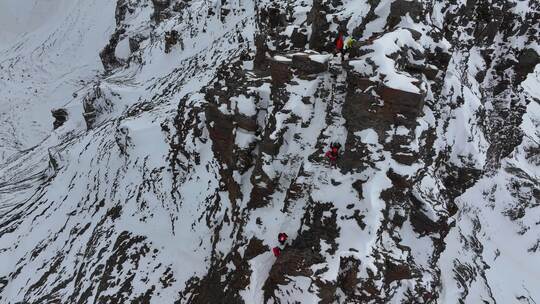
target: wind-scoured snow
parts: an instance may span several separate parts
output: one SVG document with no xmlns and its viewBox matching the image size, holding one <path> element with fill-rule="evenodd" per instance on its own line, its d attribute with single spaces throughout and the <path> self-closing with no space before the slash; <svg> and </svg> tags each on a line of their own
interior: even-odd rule
<svg viewBox="0 0 540 304">
<path fill-rule="evenodd" d="M 0 4 L 0 303 L 538 303 L 540 236 L 540 49 L 538 45 L 540 4 L 528 0 L 482 1 L 234 1 L 120 0 L 116 1 L 4 0 Z M 357 40 L 343 59 L 335 53 L 334 41 L 339 31 Z M 333 142 L 341 144 L 336 162 L 324 156 Z M 277 235 L 282 231 L 290 237 L 284 245 L 278 244 Z M 272 255 L 274 246 L 282 247 L 281 256 Z"/>
</svg>

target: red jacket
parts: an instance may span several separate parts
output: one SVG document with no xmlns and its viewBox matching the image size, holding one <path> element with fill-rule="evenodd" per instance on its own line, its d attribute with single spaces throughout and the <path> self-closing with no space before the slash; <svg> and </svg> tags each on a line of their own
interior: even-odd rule
<svg viewBox="0 0 540 304">
<path fill-rule="evenodd" d="M 336 147 L 332 147 L 331 150 L 327 151 L 325 155 L 328 158 L 333 161 L 337 160 L 338 154 L 338 148 Z"/>
<path fill-rule="evenodd" d="M 340 51 L 342 50 L 344 45 L 343 36 L 344 35 L 340 34 L 339 35 L 336 41 L 336 49 Z"/>
<path fill-rule="evenodd" d="M 281 249 L 278 247 L 274 247 L 272 250 L 272 251 L 275 256 L 275 257 L 279 257 L 281 253 Z"/>
</svg>

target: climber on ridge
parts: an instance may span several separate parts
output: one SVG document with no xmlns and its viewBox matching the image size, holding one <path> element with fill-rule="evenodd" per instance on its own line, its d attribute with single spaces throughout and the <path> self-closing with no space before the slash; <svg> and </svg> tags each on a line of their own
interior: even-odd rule
<svg viewBox="0 0 540 304">
<path fill-rule="evenodd" d="M 351 36 L 345 39 L 345 49 L 349 49 L 353 47 L 355 42 L 357 41 Z"/>
<path fill-rule="evenodd" d="M 349 53 L 354 46 L 356 42 L 356 40 L 351 36 L 350 36 L 345 39 L 344 48 L 343 54 Z M 351 55 L 352 54 L 349 54 L 349 60 Z"/>
<path fill-rule="evenodd" d="M 331 143 L 330 148 L 330 150 L 326 152 L 325 156 L 331 161 L 331 163 L 335 165 L 337 161 L 339 154 L 339 150 L 341 146 L 339 143 Z"/>
<path fill-rule="evenodd" d="M 279 233 L 278 236 L 278 240 L 281 245 L 285 245 L 284 244 L 286 241 L 288 237 L 289 236 L 285 233 Z"/>
<path fill-rule="evenodd" d="M 344 55 L 345 53 L 343 36 L 342 32 L 339 32 L 337 39 L 335 41 L 336 49 L 336 53 L 341 53 L 341 58 L 343 62 Z"/>
<path fill-rule="evenodd" d="M 273 248 L 272 251 L 275 257 L 279 257 L 281 255 L 281 251 L 285 248 L 284 247 L 286 240 L 287 242 L 288 236 L 286 233 L 280 232 L 278 235 L 278 241 L 280 244 L 280 245 Z"/>
</svg>

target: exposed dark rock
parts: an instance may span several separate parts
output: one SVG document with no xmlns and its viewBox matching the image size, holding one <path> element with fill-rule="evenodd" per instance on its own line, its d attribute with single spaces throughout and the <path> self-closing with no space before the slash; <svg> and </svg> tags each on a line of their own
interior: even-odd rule
<svg viewBox="0 0 540 304">
<path fill-rule="evenodd" d="M 55 176 L 58 171 L 60 167 L 60 162 L 59 155 L 51 149 L 48 149 L 48 155 L 49 161 L 48 168 L 49 170 L 48 175 L 51 176 Z"/>
<path fill-rule="evenodd" d="M 525 80 L 526 76 L 533 71 L 536 65 L 540 64 L 540 55 L 536 51 L 532 49 L 526 48 L 520 54 L 518 58 L 518 62 L 515 69 L 516 73 L 516 84 L 518 84 Z"/>
<path fill-rule="evenodd" d="M 248 261 L 253 258 L 269 250 L 269 247 L 263 245 L 261 240 L 255 238 L 251 238 L 244 253 L 244 256 L 240 256 L 238 247 L 234 249 L 232 253 L 221 259 L 212 259 L 212 265 L 207 273 L 203 278 L 193 277 L 188 282 L 185 290 L 180 296 L 180 300 L 174 303 L 237 303 L 239 304 L 244 303 L 240 295 L 240 291 L 248 287 L 251 270 Z M 234 264 L 234 270 L 227 270 L 226 264 Z"/>
<path fill-rule="evenodd" d="M 294 55 L 292 58 L 292 65 L 301 75 L 305 75 L 316 74 L 321 73 L 327 71 L 328 67 L 328 63 L 321 63 L 313 60 L 307 55 Z"/>
<path fill-rule="evenodd" d="M 272 60 L 271 63 L 270 68 L 272 79 L 272 83 L 277 86 L 281 86 L 288 82 L 292 77 L 292 72 L 290 67 L 288 63 L 286 62 L 279 61 L 275 60 Z"/>
<path fill-rule="evenodd" d="M 457 288 L 455 302 L 468 303 L 470 289 L 485 292 L 485 301 L 492 303 L 490 282 L 483 274 L 491 265 L 483 255 L 483 243 L 489 241 L 489 230 L 481 230 L 481 212 L 500 212 L 520 228 L 516 237 L 534 232 L 528 209 L 540 207 L 539 183 L 517 164 L 525 157 L 529 162 L 540 163 L 538 146 L 526 146 L 532 138 L 525 137 L 521 122 L 530 98 L 519 85 L 540 61 L 535 50 L 519 48 L 537 38 L 536 13 L 517 15 L 509 1 L 470 0 L 465 3 L 449 0 L 434 9 L 433 4 L 416 0 L 366 1 L 369 11 L 349 13 L 342 0 L 317 0 L 300 3 L 273 1 L 246 6 L 244 1 L 202 1 L 195 12 L 189 1 L 153 0 L 118 0 L 116 10 L 116 30 L 100 55 L 107 74 L 96 76 L 104 81 L 83 98 L 84 116 L 90 133 L 59 132 L 60 137 L 69 137 L 70 159 L 62 159 L 62 150 L 49 149 L 49 171 L 40 175 L 34 198 L 9 208 L 0 225 L 0 235 L 19 241 L 36 232 L 21 230 L 55 217 L 66 210 L 52 204 L 73 203 L 64 225 L 53 225 L 49 236 L 15 261 L 12 272 L 0 277 L 0 293 L 21 297 L 20 303 L 151 303 L 168 288 L 176 288 L 177 303 L 241 303 L 256 270 L 269 275 L 263 286 L 265 302 L 286 303 L 296 276 L 305 276 L 309 287 L 295 286 L 297 293 L 316 293 L 322 303 L 438 303 L 443 270 L 448 271 Z M 144 237 L 114 229 L 138 222 L 149 223 L 170 215 L 171 231 L 163 232 L 179 240 L 178 222 L 192 221 L 185 233 L 199 233 L 200 244 L 181 244 L 201 255 L 197 274 L 185 282 L 176 265 L 165 265 Z M 421 50 L 401 46 L 388 55 L 398 72 L 417 79 L 418 94 L 388 87 L 376 76 L 385 76 L 370 56 L 376 55 L 368 46 L 385 34 L 389 38 L 406 15 L 422 25 L 422 33 L 408 29 Z M 163 31 L 173 26 L 186 32 L 165 31 L 165 53 L 169 53 L 188 36 L 202 53 L 183 60 L 164 74 L 149 75 L 152 80 L 125 95 L 120 86 L 128 86 L 122 66 L 140 63 L 145 71 L 152 71 L 152 48 L 159 48 Z M 349 35 L 348 25 L 362 23 L 351 33 L 360 40 L 349 51 L 349 58 L 361 57 L 369 67 L 357 73 L 346 62 L 325 64 L 312 60 L 309 55 L 296 55 L 307 48 L 333 52 L 337 30 Z M 132 145 L 130 132 L 146 131 L 122 126 L 123 119 L 136 120 L 140 116 L 148 117 L 168 143 L 167 167 L 151 168 L 160 159 L 150 150 Z M 480 93 L 477 112 L 465 111 L 464 128 L 474 134 L 463 150 L 452 143 L 452 121 L 467 102 L 463 92 L 469 88 Z M 483 177 L 480 187 L 491 182 L 489 173 L 502 172 L 508 183 L 493 190 L 475 189 L 487 199 L 463 204 L 463 193 Z M 281 229 L 280 224 L 293 236 L 273 265 L 268 240 L 267 232 Z M 74 172 L 70 181 L 63 168 L 65 161 L 89 156 L 85 149 L 97 154 L 87 172 Z M 368 243 L 367 252 L 345 238 L 345 230 L 358 227 Z M 323 157 L 329 142 L 336 140 L 343 144 L 337 164 L 331 164 Z M 132 13 L 153 4 L 153 23 L 131 23 Z M 145 92 L 134 105 L 112 112 L 113 101 L 134 96 L 140 90 Z M 323 191 L 342 191 L 345 185 L 350 189 L 331 203 L 315 201 Z M 186 94 L 182 83 L 200 74 L 202 90 Z M 340 259 L 336 280 L 323 280 L 330 268 L 323 265 L 336 257 Z M 66 190 L 59 199 L 50 195 L 48 184 L 66 180 Z M 448 246 L 462 246 L 463 256 L 443 257 L 448 234 L 452 239 Z M 129 38 L 130 59 L 115 58 L 115 49 Z M 236 102 L 240 96 L 253 103 L 256 112 L 245 115 Z M 379 3 L 391 9 L 386 24 L 370 23 L 379 17 Z M 55 129 L 66 121 L 68 112 L 63 109 L 53 111 Z M 484 59 L 485 67 L 470 75 L 475 59 L 472 49 Z M 540 241 L 533 237 L 524 249 L 532 255 L 540 250 Z M 78 197 L 77 183 L 87 181 L 88 193 Z M 117 165 L 118 156 L 107 154 L 116 142 L 123 156 Z M 372 143 L 364 136 L 370 128 L 378 135 L 378 143 Z M 258 30 L 254 41 L 240 32 L 245 28 Z M 223 37 L 208 35 L 221 20 Z M 27 265 L 36 265 L 40 276 L 32 280 Z M 489 149 L 471 141 L 484 136 Z M 183 192 L 195 182 L 196 197 Z M 496 204 L 495 194 L 505 193 L 503 204 Z M 460 154 L 479 150 L 479 159 Z M 30 280 L 19 287 L 19 272 Z M 1 180 L 0 193 L 12 186 Z M 292 56 L 291 60 L 276 61 L 276 56 Z M 143 177 L 123 181 L 125 174 Z M 460 208 L 469 215 L 453 217 Z M 49 244 L 63 255 L 50 254 Z M 252 267 L 254 262 L 269 263 L 264 267 Z M 308 11 L 307 21 L 295 22 Z M 87 213 L 96 218 L 83 224 Z M 213 40 L 197 44 L 202 36 Z M 452 73 L 451 82 L 446 81 L 445 72 Z M 84 136 L 94 136 L 91 141 L 78 140 Z M 463 220 L 467 229 L 456 229 Z M 533 299 L 516 295 L 521 302 Z M 169 106 L 178 102 L 176 113 Z M 424 20 L 437 11 L 434 20 Z M 272 219 L 264 216 L 272 208 Z M 253 59 L 254 68 L 245 69 Z"/>
<path fill-rule="evenodd" d="M 247 205 L 248 208 L 253 209 L 264 207 L 268 204 L 270 195 L 275 192 L 275 181 L 270 178 L 263 170 L 261 162 L 256 162 L 254 170 L 251 177 L 251 183 L 253 184 L 253 188 L 250 194 L 250 199 Z"/>
<path fill-rule="evenodd" d="M 385 264 L 385 269 L 384 273 L 385 275 L 385 283 L 388 284 L 392 283 L 393 281 L 397 281 L 406 279 L 410 279 L 412 278 L 412 274 L 410 269 L 407 265 L 403 264 L 394 264 L 394 262 L 389 260 L 387 260 Z"/>
<path fill-rule="evenodd" d="M 439 70 L 435 67 L 433 66 L 425 65 L 422 71 L 428 80 L 435 81 L 439 78 L 436 77 L 439 75 Z"/>
<path fill-rule="evenodd" d="M 207 118 L 209 123 L 213 122 L 213 127 L 209 126 L 209 134 L 214 144 L 213 143 L 214 150 L 221 162 L 227 164 L 232 164 L 233 162 L 232 147 L 234 146 L 233 125 L 232 117 L 225 115 L 219 110 L 217 105 L 209 104 L 206 108 L 205 115 Z"/>
<path fill-rule="evenodd" d="M 402 17 L 409 15 L 414 21 L 419 21 L 423 15 L 423 7 L 421 2 L 416 0 L 411 1 L 403 0 L 399 0 L 392 2 L 389 15 L 387 19 L 387 26 L 390 28 L 394 28 L 400 22 Z"/>
<path fill-rule="evenodd" d="M 165 34 L 165 53 L 170 53 L 172 47 L 176 45 L 178 42 L 179 36 L 177 31 L 175 30 L 170 30 L 172 31 L 167 31 Z"/>
<path fill-rule="evenodd" d="M 337 280 L 336 284 L 339 289 L 347 296 L 349 302 L 358 299 L 356 295 L 358 291 L 360 282 L 358 275 L 359 268 L 362 263 L 358 260 L 353 257 L 340 257 L 340 266 Z"/>
<path fill-rule="evenodd" d="M 321 254 L 321 240 L 323 240 L 331 247 L 326 251 L 331 255 L 338 249 L 334 239 L 339 235 L 339 229 L 336 224 L 336 213 L 333 204 L 329 203 L 323 204 L 312 202 L 311 207 L 307 211 L 302 221 L 302 225 L 306 230 L 299 228 L 300 233 L 290 246 L 286 246 L 281 255 L 273 265 L 268 278 L 263 286 L 265 302 L 274 297 L 274 292 L 278 285 L 287 284 L 286 276 L 305 276 L 310 277 L 313 273 L 311 266 L 319 263 L 323 261 Z M 324 216 L 329 212 L 331 216 Z M 322 285 L 322 282 L 317 283 Z"/>
<path fill-rule="evenodd" d="M 385 149 L 392 153 L 392 158 L 398 162 L 405 165 L 411 165 L 415 162 L 419 160 L 419 156 L 417 152 L 409 149 L 411 142 L 415 140 L 415 136 L 411 134 L 406 136 L 402 135 L 393 135 L 391 140 L 384 143 Z"/>
<path fill-rule="evenodd" d="M 170 0 L 152 0 L 153 5 L 154 7 L 154 11 L 152 17 L 157 24 L 168 17 L 167 9 L 169 8 L 170 4 Z"/>
<path fill-rule="evenodd" d="M 129 38 L 129 42 L 130 52 L 133 53 L 137 52 L 140 48 L 140 43 L 142 42 L 143 38 L 144 37 L 138 36 L 134 36 L 136 37 L 131 37 Z"/>
<path fill-rule="evenodd" d="M 300 250 L 293 248 L 285 248 L 280 256 L 273 265 L 269 275 L 263 287 L 265 300 L 273 298 L 273 293 L 277 286 L 278 285 L 284 285 L 288 282 L 285 275 L 298 276 L 304 276 L 309 277 L 313 275 L 313 273 L 309 266 L 313 265 L 322 261 L 320 255 L 316 252 L 309 250 Z"/>
<path fill-rule="evenodd" d="M 84 103 L 84 108 L 85 112 L 83 114 L 84 119 L 85 119 L 87 127 L 88 130 L 92 129 L 93 126 L 95 122 L 97 114 L 96 113 L 95 109 L 91 103 L 90 102 Z"/>
<path fill-rule="evenodd" d="M 56 119 L 55 120 L 53 123 L 54 130 L 55 129 L 56 129 L 63 125 L 67 120 L 68 118 L 68 112 L 64 109 L 55 109 L 50 112 L 52 112 L 52 116 Z"/>
<path fill-rule="evenodd" d="M 433 220 L 429 219 L 421 209 L 415 209 L 421 206 L 416 206 L 411 209 L 410 220 L 414 231 L 421 235 L 438 234 L 441 230 L 445 228 L 444 224 L 432 221 Z"/>
<path fill-rule="evenodd" d="M 447 52 L 442 50 L 441 48 L 437 46 L 434 51 L 435 52 L 426 52 L 425 56 L 428 62 L 434 65 L 440 70 L 444 71 L 446 70 L 451 59 L 451 55 Z"/>
<path fill-rule="evenodd" d="M 358 89 L 362 91 L 364 91 L 370 87 L 372 87 L 376 85 L 376 83 L 368 78 L 361 77 L 361 76 L 355 73 L 350 73 L 348 74 L 347 83 L 347 89 L 351 88 Z"/>
<path fill-rule="evenodd" d="M 115 135 L 115 139 L 118 146 L 120 150 L 121 154 L 127 154 L 127 150 L 128 148 L 131 144 L 131 139 L 129 135 L 129 129 L 125 127 L 117 127 L 117 129 Z"/>
<path fill-rule="evenodd" d="M 331 42 L 338 36 L 329 35 L 328 30 L 330 25 L 326 19 L 327 9 L 322 0 L 314 0 L 312 8 L 308 15 L 308 25 L 311 25 L 311 34 L 309 42 L 309 48 L 320 52 L 323 51 L 331 51 L 333 48 Z"/>
<path fill-rule="evenodd" d="M 115 51 L 121 36 L 125 33 L 125 29 L 118 29 L 111 37 L 109 42 L 99 54 L 104 68 L 108 72 L 109 72 L 116 68 L 120 67 L 123 63 L 115 56 Z"/>
<path fill-rule="evenodd" d="M 291 35 L 291 42 L 293 47 L 296 48 L 300 49 L 304 49 L 307 43 L 308 43 L 308 39 L 307 35 L 303 33 L 297 28 L 296 27 L 293 31 L 293 33 Z"/>
<path fill-rule="evenodd" d="M 363 19 L 361 24 L 353 30 L 352 35 L 355 37 L 362 37 L 367 25 L 368 24 L 378 18 L 378 16 L 375 12 L 375 8 L 378 6 L 381 1 L 382 0 L 370 0 L 370 6 L 369 11 L 368 11 Z"/>
<path fill-rule="evenodd" d="M 181 293 L 179 301 L 174 302 L 178 304 L 185 303 L 194 303 L 198 304 L 213 303 L 225 303 L 240 304 L 244 303 L 239 293 L 239 291 L 246 288 L 249 282 L 246 283 L 245 278 L 250 274 L 244 272 L 244 269 L 240 269 L 235 272 L 228 272 L 225 266 L 221 263 L 218 265 L 214 265 L 202 279 L 195 277 L 188 281 L 184 293 Z M 222 278 L 226 278 L 226 280 L 222 280 Z"/>
<path fill-rule="evenodd" d="M 111 101 L 106 97 L 101 88 L 99 83 L 92 89 L 92 91 L 87 94 L 83 100 L 83 107 L 84 111 L 83 116 L 85 120 L 87 125 L 87 129 L 92 129 L 94 125 L 99 114 L 103 114 L 111 111 L 113 106 Z"/>
<path fill-rule="evenodd" d="M 265 40 L 265 36 L 261 33 L 260 33 L 255 36 L 255 42 L 256 52 L 254 60 L 254 68 L 257 69 L 262 70 L 266 70 L 268 67 L 269 63 L 267 59 L 268 46 L 266 44 Z"/>
<path fill-rule="evenodd" d="M 235 137 L 233 133 L 234 127 L 232 117 L 224 114 L 214 104 L 210 104 L 206 109 L 205 114 L 208 120 L 207 126 L 212 143 L 212 148 L 217 158 L 223 166 L 220 170 L 222 178 L 221 180 L 222 190 L 227 190 L 232 201 L 242 197 L 239 186 L 235 181 L 233 177 L 233 172 L 236 168 L 236 156 L 234 153 L 235 141 Z"/>
<path fill-rule="evenodd" d="M 383 86 L 379 86 L 376 90 L 377 93 L 385 103 L 380 109 L 377 114 L 388 122 L 393 120 L 396 124 L 400 124 L 408 126 L 414 126 L 416 117 L 421 116 L 424 103 L 424 95 L 422 94 L 403 91 Z"/>
<path fill-rule="evenodd" d="M 128 1 L 126 0 L 119 0 L 117 3 L 115 14 L 116 26 L 120 27 L 122 22 L 124 21 L 128 12 L 133 12 L 133 10 L 130 6 Z"/>
<path fill-rule="evenodd" d="M 391 125 L 401 125 L 412 127 L 416 126 L 416 118 L 422 115 L 422 111 L 424 104 L 424 95 L 420 94 L 403 91 L 387 87 L 383 85 L 374 83 L 368 79 L 360 77 L 354 73 L 350 72 L 347 79 L 348 87 L 342 114 L 346 120 L 347 127 L 350 133 L 353 133 L 368 128 L 373 128 L 381 132 L 388 129 Z M 377 97 L 370 93 L 364 93 L 370 86 L 377 93 Z M 380 133 L 381 137 L 386 135 Z"/>
<path fill-rule="evenodd" d="M 112 249 L 112 253 L 104 265 L 102 275 L 96 290 L 96 298 L 98 302 L 118 303 L 125 302 L 128 296 L 133 290 L 133 281 L 134 275 L 131 269 L 126 269 L 125 280 L 117 281 L 113 273 L 126 262 L 136 270 L 139 265 L 140 259 L 149 253 L 150 249 L 145 242 L 145 237 L 132 235 L 128 232 L 124 230 L 117 238 Z M 107 290 L 116 286 L 118 288 L 118 292 L 114 294 L 102 294 Z"/>
<path fill-rule="evenodd" d="M 450 163 L 446 163 L 445 166 L 440 168 L 440 174 L 445 187 L 445 193 L 449 199 L 449 201 L 453 201 L 457 197 L 463 193 L 469 188 L 475 184 L 481 176 L 483 172 L 477 169 L 464 167 L 458 167 Z"/>
<path fill-rule="evenodd" d="M 249 117 L 245 115 L 238 113 L 236 113 L 233 117 L 234 122 L 235 122 L 237 127 L 250 132 L 257 132 L 259 127 L 257 121 L 254 117 Z"/>
<path fill-rule="evenodd" d="M 366 145 L 361 142 L 358 137 L 354 136 L 347 136 L 347 140 L 344 147 L 342 156 L 338 160 L 338 166 L 348 171 L 358 170 L 362 170 L 366 168 L 370 162 L 369 155 L 369 151 L 366 146 Z M 354 113 L 350 113 L 353 114 L 348 116 L 351 122 L 357 117 Z M 349 119 L 346 123 L 349 124 Z M 352 122 L 351 125 L 355 125 Z"/>
<path fill-rule="evenodd" d="M 249 260 L 269 250 L 268 246 L 263 245 L 263 243 L 260 239 L 252 238 L 248 244 L 248 245 L 244 254 L 244 258 L 248 260 Z"/>
<path fill-rule="evenodd" d="M 279 7 L 277 3 L 274 5 L 260 10 L 260 22 L 272 29 L 276 29 L 283 26 L 287 23 L 285 14 Z"/>
</svg>

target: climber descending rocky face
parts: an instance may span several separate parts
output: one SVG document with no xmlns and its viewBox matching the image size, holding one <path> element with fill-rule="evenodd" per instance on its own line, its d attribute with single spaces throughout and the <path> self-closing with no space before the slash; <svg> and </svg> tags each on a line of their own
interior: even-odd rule
<svg viewBox="0 0 540 304">
<path fill-rule="evenodd" d="M 279 233 L 278 236 L 278 240 L 281 245 L 284 245 L 287 240 L 288 236 L 286 233 Z"/>
<path fill-rule="evenodd" d="M 341 146 L 339 143 L 332 143 L 330 146 L 330 150 L 326 152 L 325 157 L 327 157 L 330 161 L 332 164 L 336 164 L 339 154 L 339 150 Z"/>
<path fill-rule="evenodd" d="M 342 61 L 345 53 L 344 44 L 343 34 L 340 32 L 335 42 L 336 48 L 335 54 L 340 53 L 341 53 L 341 55 Z"/>
<path fill-rule="evenodd" d="M 343 34 L 341 33 L 339 33 L 337 38 L 336 41 L 336 49 L 339 53 L 340 52 L 343 50 L 344 45 Z"/>
<path fill-rule="evenodd" d="M 272 251 L 275 257 L 279 257 L 281 254 L 281 252 L 284 247 L 286 240 L 287 242 L 288 237 L 289 236 L 285 233 L 282 232 L 278 234 L 278 241 L 280 244 L 280 245 L 273 248 Z"/>
</svg>

